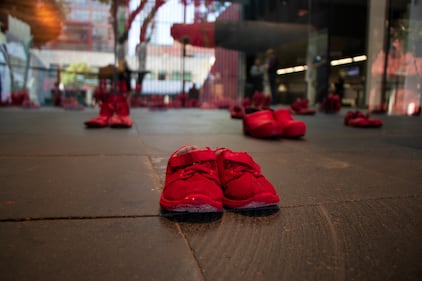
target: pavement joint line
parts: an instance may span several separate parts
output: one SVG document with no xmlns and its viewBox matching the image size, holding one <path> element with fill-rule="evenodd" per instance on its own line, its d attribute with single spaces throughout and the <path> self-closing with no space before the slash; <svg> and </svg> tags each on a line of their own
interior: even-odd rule
<svg viewBox="0 0 422 281">
<path fill-rule="evenodd" d="M 206 281 L 205 275 L 195 254 L 193 248 L 189 242 L 189 241 L 182 229 L 179 223 L 176 223 L 176 226 L 183 240 L 188 248 L 190 254 L 191 254 L 197 268 L 200 273 L 201 278 L 200 281 Z"/>
<path fill-rule="evenodd" d="M 147 156 L 148 161 L 148 165 L 152 173 L 153 179 L 154 184 L 157 189 L 160 190 L 161 190 L 162 185 L 163 185 L 160 178 L 160 174 L 154 166 L 153 161 L 150 155 Z"/>
<path fill-rule="evenodd" d="M 48 221 L 61 221 L 84 220 L 90 220 L 113 219 L 131 219 L 148 218 L 161 217 L 161 216 L 157 214 L 158 215 L 118 215 L 112 216 L 114 215 L 106 216 L 76 216 L 54 217 L 36 217 L 16 218 L 12 218 L 0 219 L 0 223 L 3 222 L 25 222 Z"/>
<path fill-rule="evenodd" d="M 74 216 L 52 217 L 36 217 L 14 218 L 8 218 L 0 219 L 0 223 L 3 222 L 18 222 L 41 221 L 77 220 L 116 219 L 131 219 L 146 218 L 163 217 L 159 214 L 154 215 L 127 215 L 93 216 Z M 322 202 L 306 204 L 289 205 L 283 206 L 279 206 L 279 209 L 302 208 L 307 207 L 317 207 L 321 208 L 323 205 L 342 204 L 370 201 L 374 201 L 390 199 L 403 199 L 420 198 L 420 195 L 409 195 L 405 196 L 392 196 L 372 198 L 356 199 L 334 201 L 330 202 Z"/>
<path fill-rule="evenodd" d="M 134 124 L 133 125 L 135 126 L 133 126 L 136 132 L 137 136 L 141 136 L 141 131 L 140 133 L 139 127 L 137 122 L 133 122 Z"/>
<path fill-rule="evenodd" d="M 326 221 L 332 241 L 332 245 L 334 253 L 335 258 L 334 261 L 335 264 L 334 269 L 334 280 L 340 281 L 346 279 L 345 265 L 344 256 L 342 251 L 340 248 L 339 244 L 340 242 L 337 234 L 336 227 L 335 227 L 332 219 L 326 207 L 322 205 L 319 205 L 319 209 L 322 216 Z"/>
<path fill-rule="evenodd" d="M 393 199 L 414 199 L 422 197 L 419 195 L 414 194 L 414 195 L 393 196 L 388 196 L 372 198 L 367 198 L 351 199 L 347 200 L 329 201 L 321 202 L 306 204 L 301 204 L 291 205 L 279 206 L 280 209 L 298 208 L 307 207 L 318 207 L 322 205 L 341 204 L 360 202 L 371 201 L 375 201 Z"/>
<path fill-rule="evenodd" d="M 0 159 L 21 158 L 53 158 L 74 157 L 142 157 L 149 156 L 146 154 L 134 154 L 130 153 L 132 154 L 32 154 L 12 155 L 0 155 Z"/>
</svg>

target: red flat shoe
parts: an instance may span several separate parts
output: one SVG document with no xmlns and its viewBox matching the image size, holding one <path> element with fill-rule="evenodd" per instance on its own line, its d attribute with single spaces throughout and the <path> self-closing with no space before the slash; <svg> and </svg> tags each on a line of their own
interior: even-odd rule
<svg viewBox="0 0 422 281">
<path fill-rule="evenodd" d="M 283 128 L 283 135 L 281 136 L 288 138 L 299 138 L 304 136 L 306 132 L 306 125 L 303 121 L 295 120 L 291 115 L 290 111 L 287 109 L 279 109 L 275 111 L 274 110 L 274 114 L 275 118 Z"/>
<path fill-rule="evenodd" d="M 165 185 L 160 198 L 160 206 L 167 211 L 178 212 L 218 212 L 223 210 L 223 194 L 220 185 L 217 168 L 215 152 L 209 148 L 202 150 L 195 146 L 190 145 L 179 148 L 169 157 L 166 173 Z"/>
<path fill-rule="evenodd" d="M 109 96 L 106 100 L 101 103 L 99 115 L 84 122 L 87 128 L 102 128 L 108 126 L 110 118 L 113 116 L 114 108 L 114 96 Z"/>
<path fill-rule="evenodd" d="M 274 118 L 273 112 L 270 110 L 261 110 L 255 112 L 244 115 L 243 120 L 243 131 L 245 135 L 249 135 L 253 137 L 261 138 L 281 137 L 283 133 L 283 129 L 281 125 Z"/>
<path fill-rule="evenodd" d="M 355 127 L 370 128 L 375 128 L 380 127 L 384 124 L 383 123 L 380 119 L 369 118 L 369 116 L 362 113 L 358 111 L 352 112 L 353 111 L 348 111 L 345 116 L 344 120 L 344 124 L 347 126 Z"/>
<path fill-rule="evenodd" d="M 296 101 L 291 104 L 290 107 L 294 114 L 301 115 L 313 115 L 317 112 L 315 110 L 311 109 L 308 108 L 309 101 L 310 100 L 306 99 L 297 98 Z"/>
<path fill-rule="evenodd" d="M 129 104 L 124 95 L 120 95 L 117 97 L 116 106 L 115 104 L 116 109 L 115 113 L 110 119 L 109 123 L 111 128 L 128 128 L 132 127 L 133 123 L 129 115 L 130 113 Z"/>
<path fill-rule="evenodd" d="M 223 202 L 224 208 L 237 209 L 242 209 L 257 208 L 275 205 L 279 202 L 279 198 L 273 185 L 262 175 L 260 166 L 252 159 L 250 155 L 245 152 L 234 152 L 224 148 L 216 149 L 217 164 L 220 181 L 224 196 Z"/>
<path fill-rule="evenodd" d="M 242 107 L 237 105 L 230 107 L 230 114 L 231 118 L 236 119 L 242 119 L 244 115 L 244 111 Z"/>
</svg>

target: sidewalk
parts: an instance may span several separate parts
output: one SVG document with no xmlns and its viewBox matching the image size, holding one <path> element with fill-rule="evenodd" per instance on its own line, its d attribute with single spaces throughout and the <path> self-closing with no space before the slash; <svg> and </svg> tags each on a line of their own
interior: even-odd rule
<svg viewBox="0 0 422 281">
<path fill-rule="evenodd" d="M 150 111 L 146 109 L 133 109 L 131 115 L 136 125 L 129 130 L 108 128 L 91 130 L 84 129 L 83 121 L 98 114 L 97 110 L 72 111 L 50 108 L 30 110 L 0 107 L 0 281 L 70 280 L 110 280 L 207 281 L 228 280 L 232 281 L 329 280 L 422 280 L 422 119 L 418 117 L 376 116 L 385 122 L 382 129 L 360 129 L 343 126 L 343 114 L 295 117 L 307 122 L 308 130 L 305 140 L 260 140 L 242 135 L 242 120 L 231 119 L 227 110 L 174 109 L 163 111 Z M 279 211 L 264 214 L 224 212 L 221 216 L 177 220 L 160 216 L 159 202 L 168 156 L 183 144 L 194 144 L 204 147 L 227 147 L 235 151 L 247 151 L 263 169 L 263 173 L 275 186 L 281 198 Z"/>
</svg>

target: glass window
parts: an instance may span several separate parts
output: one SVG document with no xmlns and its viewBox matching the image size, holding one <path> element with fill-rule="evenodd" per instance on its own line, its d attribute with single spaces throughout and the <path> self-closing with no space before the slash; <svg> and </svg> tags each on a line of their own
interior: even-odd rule
<svg viewBox="0 0 422 281">
<path fill-rule="evenodd" d="M 92 21 L 95 22 L 104 23 L 102 22 L 107 22 L 109 17 L 109 12 L 105 11 L 93 11 L 92 14 Z"/>
<path fill-rule="evenodd" d="M 171 80 L 177 81 L 180 80 L 181 76 L 179 71 L 173 71 L 171 74 Z"/>
<path fill-rule="evenodd" d="M 192 73 L 188 71 L 186 72 L 184 72 L 184 80 L 187 81 L 191 81 L 192 79 Z"/>
<path fill-rule="evenodd" d="M 166 72 L 166 71 L 159 71 L 158 74 L 158 80 L 166 80 L 167 73 Z"/>
<path fill-rule="evenodd" d="M 89 21 L 90 19 L 90 14 L 89 10 L 87 10 L 75 9 L 70 12 L 68 19 L 72 21 L 76 21 L 80 22 L 85 21 Z"/>
<path fill-rule="evenodd" d="M 154 80 L 155 75 L 154 72 L 149 72 L 151 73 L 147 73 L 144 78 L 146 80 Z"/>
</svg>

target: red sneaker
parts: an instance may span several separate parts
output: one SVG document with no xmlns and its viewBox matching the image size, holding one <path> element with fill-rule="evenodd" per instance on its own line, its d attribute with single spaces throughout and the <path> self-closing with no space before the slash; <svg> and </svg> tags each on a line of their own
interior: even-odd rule
<svg viewBox="0 0 422 281">
<path fill-rule="evenodd" d="M 274 112 L 275 118 L 283 128 L 283 135 L 281 136 L 288 138 L 297 138 L 302 137 L 305 135 L 306 131 L 306 125 L 303 121 L 295 120 L 294 119 L 291 115 L 290 111 L 287 109 L 279 109 L 275 111 Z"/>
<path fill-rule="evenodd" d="M 233 209 L 244 209 L 264 207 L 268 206 L 275 205 L 279 202 L 279 198 L 273 186 L 261 173 L 261 169 L 246 152 L 233 152 L 225 148 L 221 148 L 216 150 L 218 172 L 224 195 L 223 203 L 225 207 Z"/>
<path fill-rule="evenodd" d="M 113 116 L 114 108 L 114 96 L 109 96 L 107 100 L 102 102 L 100 107 L 100 111 L 98 116 L 90 119 L 84 122 L 87 128 L 102 128 L 108 126 L 110 118 Z"/>
<path fill-rule="evenodd" d="M 112 128 L 128 128 L 132 127 L 133 123 L 129 115 L 130 113 L 129 104 L 124 95 L 120 95 L 117 97 L 116 108 L 116 114 L 114 114 L 111 118 L 109 123 Z"/>
<path fill-rule="evenodd" d="M 260 138 L 281 137 L 283 133 L 283 129 L 281 125 L 274 118 L 273 112 L 270 110 L 261 110 L 255 112 L 244 115 L 243 120 L 243 130 L 244 134 L 249 135 L 253 137 Z"/>
<path fill-rule="evenodd" d="M 209 148 L 202 150 L 195 146 L 189 145 L 180 148 L 169 157 L 166 175 L 165 186 L 160 199 L 160 206 L 167 211 L 180 212 L 215 212 L 222 211 L 223 207 L 223 194 L 220 186 L 217 169 L 215 152 Z"/>
</svg>

